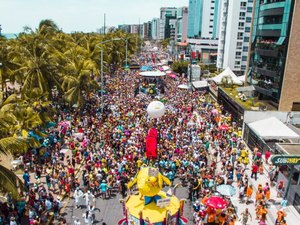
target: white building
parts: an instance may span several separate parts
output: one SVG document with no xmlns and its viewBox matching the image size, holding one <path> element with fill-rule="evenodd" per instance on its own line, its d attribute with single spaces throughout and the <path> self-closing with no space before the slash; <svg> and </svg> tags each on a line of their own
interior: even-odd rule
<svg viewBox="0 0 300 225">
<path fill-rule="evenodd" d="M 160 12 L 159 31 L 159 35 L 158 39 L 161 40 L 165 39 L 166 33 L 166 17 L 174 17 L 174 19 L 176 18 L 177 8 L 175 7 L 162 7 L 161 9 L 160 7 Z M 167 25 L 169 25 L 168 23 Z"/>
<path fill-rule="evenodd" d="M 228 67 L 232 69 L 235 73 L 240 74 L 244 74 L 246 70 L 247 61 L 249 44 L 252 15 L 253 7 L 253 0 L 221 0 L 221 8 L 219 36 L 217 66 L 218 69 L 224 69 Z"/>
<path fill-rule="evenodd" d="M 187 41 L 187 37 L 188 19 L 188 7 L 181 7 L 177 9 L 177 16 L 175 32 L 175 41 L 180 42 L 185 42 Z"/>
<path fill-rule="evenodd" d="M 159 33 L 160 23 L 160 19 L 158 18 L 153 18 L 151 22 L 151 36 L 153 40 L 158 40 L 159 38 Z"/>
</svg>

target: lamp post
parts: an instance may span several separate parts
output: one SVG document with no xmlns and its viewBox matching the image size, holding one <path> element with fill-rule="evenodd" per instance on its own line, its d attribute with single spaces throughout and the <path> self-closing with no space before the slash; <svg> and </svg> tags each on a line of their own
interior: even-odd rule
<svg viewBox="0 0 300 225">
<path fill-rule="evenodd" d="M 103 80 L 103 48 L 101 48 L 100 60 L 101 62 L 100 76 L 101 82 L 101 116 L 103 113 L 103 94 L 104 90 L 103 85 L 104 87 Z M 99 45 L 100 45 L 113 41 L 117 41 L 122 39 L 120 38 L 116 38 L 107 40 L 104 41 L 99 43 Z"/>
</svg>

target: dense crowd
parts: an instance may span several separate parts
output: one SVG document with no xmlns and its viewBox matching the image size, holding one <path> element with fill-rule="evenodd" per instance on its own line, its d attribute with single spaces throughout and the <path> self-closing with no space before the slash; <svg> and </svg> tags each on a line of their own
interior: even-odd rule
<svg viewBox="0 0 300 225">
<path fill-rule="evenodd" d="M 61 210 L 63 206 L 60 198 L 64 195 L 75 198 L 76 207 L 83 208 L 83 217 L 86 224 L 93 224 L 95 210 L 94 203 L 97 198 L 110 199 L 113 192 L 119 192 L 124 198 L 128 194 L 127 185 L 128 181 L 134 177 L 141 166 L 150 163 L 145 156 L 145 138 L 150 128 L 154 127 L 159 131 L 158 150 L 158 159 L 152 163 L 167 177 L 173 182 L 177 179 L 181 180 L 182 185 L 187 187 L 189 194 L 188 198 L 193 203 L 194 215 L 194 222 L 199 225 L 205 221 L 209 224 L 225 224 L 234 225 L 237 218 L 234 207 L 230 203 L 229 198 L 224 197 L 229 202 L 229 206 L 224 209 L 215 209 L 205 206 L 204 200 L 216 194 L 216 186 L 223 184 L 231 184 L 234 180 L 238 182 L 240 200 L 248 204 L 252 203 L 253 188 L 245 171 L 250 162 L 249 153 L 241 137 L 241 129 L 232 120 L 231 115 L 207 95 L 205 91 L 197 91 L 181 90 L 176 87 L 183 82 L 186 82 L 186 78 L 177 77 L 177 79 L 166 77 L 159 83 L 160 95 L 158 96 L 136 91 L 150 83 L 134 72 L 120 70 L 116 72 L 114 76 L 105 76 L 104 110 L 101 114 L 101 92 L 86 96 L 84 109 L 73 108 L 63 104 L 54 103 L 53 107 L 57 110 L 56 125 L 47 130 L 48 137 L 44 139 L 42 148 L 30 150 L 24 157 L 25 170 L 23 177 L 26 187 L 26 191 L 20 200 L 16 202 L 9 198 L 7 204 L 1 204 L 1 224 L 8 224 L 13 225 L 26 221 L 30 224 L 43 224 L 52 215 L 59 219 Z M 267 213 L 267 207 L 270 196 L 269 184 L 258 186 L 255 198 L 257 217 L 262 225 L 265 220 Z M 147 105 L 154 100 L 159 100 L 165 103 L 167 109 L 165 115 L 158 119 L 151 119 L 146 112 Z M 256 149 L 254 154 L 251 177 L 256 178 L 259 172 L 263 154 Z M 251 215 L 247 209 L 241 216 L 243 224 L 246 224 Z M 278 220 L 284 221 L 284 213 Z M 66 224 L 66 220 L 61 219 L 61 224 Z M 74 224 L 81 224 L 77 218 Z M 63 149 L 69 149 L 67 154 Z M 46 182 L 41 181 L 42 177 Z"/>
</svg>

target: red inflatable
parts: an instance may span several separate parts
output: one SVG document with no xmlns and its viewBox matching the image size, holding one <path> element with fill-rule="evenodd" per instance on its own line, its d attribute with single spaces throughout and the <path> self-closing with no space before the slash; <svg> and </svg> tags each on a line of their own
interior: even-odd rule
<svg viewBox="0 0 300 225">
<path fill-rule="evenodd" d="M 156 129 L 154 128 L 150 128 L 148 134 L 146 138 L 146 157 L 149 159 L 156 159 L 157 157 L 157 145 L 158 133 Z"/>
</svg>

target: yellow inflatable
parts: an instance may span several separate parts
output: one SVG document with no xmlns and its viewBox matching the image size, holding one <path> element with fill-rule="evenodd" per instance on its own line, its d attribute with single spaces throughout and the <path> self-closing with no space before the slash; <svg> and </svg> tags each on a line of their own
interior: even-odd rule
<svg viewBox="0 0 300 225">
<path fill-rule="evenodd" d="M 130 189 L 136 183 L 139 190 L 139 191 L 143 196 L 147 196 L 152 197 L 158 194 L 162 188 L 163 187 L 163 183 L 165 183 L 170 186 L 171 184 L 170 180 L 161 174 L 157 168 L 151 167 L 143 167 L 138 173 L 138 174 L 134 180 L 128 183 L 128 189 Z"/>
</svg>

